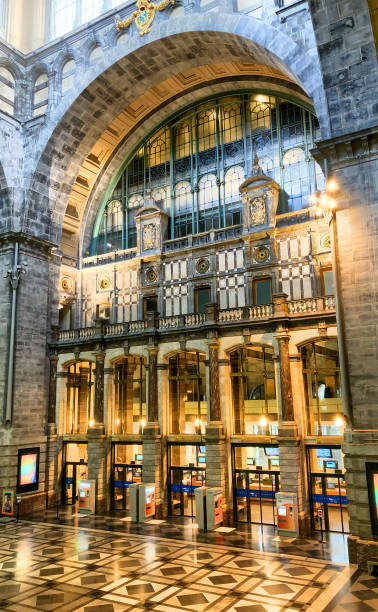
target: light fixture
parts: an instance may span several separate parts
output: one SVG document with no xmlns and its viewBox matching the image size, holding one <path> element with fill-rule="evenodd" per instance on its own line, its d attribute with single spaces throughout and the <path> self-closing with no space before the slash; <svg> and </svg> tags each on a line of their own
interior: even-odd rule
<svg viewBox="0 0 378 612">
<path fill-rule="evenodd" d="M 330 193 L 333 193 L 339 190 L 339 186 L 337 182 L 334 178 L 330 178 L 327 182 L 326 187 L 326 191 Z"/>
<path fill-rule="evenodd" d="M 120 423 L 120 419 L 118 417 L 116 420 L 116 424 L 118 427 Z"/>
<path fill-rule="evenodd" d="M 92 419 L 90 419 L 89 424 L 90 427 L 93 427 L 94 425 L 94 420 Z"/>
<path fill-rule="evenodd" d="M 343 427 L 345 425 L 344 420 L 342 416 L 339 415 L 335 417 L 334 422 L 335 426 L 339 427 Z"/>
<path fill-rule="evenodd" d="M 198 417 L 195 421 L 195 426 L 198 427 L 201 425 L 201 422 L 199 418 Z"/>
<path fill-rule="evenodd" d="M 259 423 L 260 427 L 266 428 L 268 426 L 268 422 L 269 422 L 267 417 L 263 415 L 262 415 L 259 420 Z"/>
</svg>

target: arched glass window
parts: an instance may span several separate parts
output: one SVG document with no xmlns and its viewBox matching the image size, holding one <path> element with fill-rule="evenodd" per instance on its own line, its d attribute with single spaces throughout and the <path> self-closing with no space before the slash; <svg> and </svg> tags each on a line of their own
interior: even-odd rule
<svg viewBox="0 0 378 612">
<path fill-rule="evenodd" d="M 170 422 L 170 432 L 175 434 L 184 433 L 190 434 L 205 433 L 207 417 L 206 387 L 205 372 L 205 355 L 195 351 L 183 351 L 178 353 L 169 359 L 169 400 Z"/>
<path fill-rule="evenodd" d="M 191 128 L 189 122 L 185 122 L 176 126 L 175 131 L 175 147 L 176 159 L 179 159 L 183 157 L 189 156 L 191 152 L 191 139 L 190 134 Z"/>
<path fill-rule="evenodd" d="M 0 110 L 5 112 L 13 116 L 14 112 L 14 108 L 15 94 L 14 95 L 15 84 L 13 76 L 10 71 L 3 67 L 0 67 Z"/>
<path fill-rule="evenodd" d="M 175 236 L 184 236 L 192 233 L 192 199 L 193 201 L 191 186 L 189 182 L 183 181 L 176 185 L 175 190 Z"/>
<path fill-rule="evenodd" d="M 251 348 L 240 348 L 230 353 L 230 367 L 233 403 L 234 425 L 234 434 L 264 434 L 278 435 L 278 405 L 276 396 L 274 362 L 274 353 L 272 348 L 255 346 Z"/>
<path fill-rule="evenodd" d="M 152 191 L 151 194 L 152 199 L 154 200 L 157 205 L 164 209 L 167 209 L 168 201 L 168 195 L 167 193 L 168 189 L 164 188 L 157 188 Z"/>
<path fill-rule="evenodd" d="M 94 425 L 94 366 L 93 362 L 79 361 L 68 366 L 67 370 L 65 427 L 64 428 L 66 434 L 86 434 L 88 426 Z"/>
<path fill-rule="evenodd" d="M 63 64 L 62 73 L 62 94 L 63 94 L 72 88 L 74 84 L 74 75 L 76 67 L 75 62 L 72 58 Z"/>
<path fill-rule="evenodd" d="M 39 75 L 35 82 L 34 87 L 33 112 L 33 116 L 35 117 L 46 113 L 48 105 L 48 77 L 46 73 Z"/>
<path fill-rule="evenodd" d="M 251 92 L 240 94 L 226 94 L 186 108 L 179 112 L 162 127 L 158 128 L 141 143 L 138 150 L 128 162 L 113 192 L 112 199 L 121 199 L 124 210 L 123 248 L 128 249 L 136 243 L 130 204 L 132 195 L 152 192 L 161 196 L 165 192 L 165 209 L 170 216 L 168 239 L 180 239 L 185 236 L 241 223 L 241 209 L 237 181 L 250 175 L 256 153 L 264 172 L 276 180 L 281 187 L 280 206 L 279 212 L 289 212 L 308 205 L 308 195 L 321 185 L 321 172 L 309 152 L 313 144 L 313 137 L 319 136 L 318 124 L 311 111 L 297 104 L 266 94 Z M 102 243 L 94 236 L 92 251 L 94 255 L 94 245 Z M 96 233 L 101 224 L 97 222 Z"/>
<path fill-rule="evenodd" d="M 244 168 L 240 166 L 234 166 L 226 171 L 224 184 L 225 192 L 225 205 L 226 225 L 235 225 L 241 223 L 241 210 L 240 206 L 241 196 L 239 189 L 239 187 L 245 178 Z"/>
<path fill-rule="evenodd" d="M 298 210 L 307 205 L 310 193 L 308 176 L 309 172 L 309 168 L 308 163 L 305 158 L 305 152 L 300 148 L 296 147 L 288 151 L 283 155 L 284 177 L 284 189 L 285 195 L 288 199 L 288 206 L 289 210 Z"/>
<path fill-rule="evenodd" d="M 198 195 L 199 223 L 199 232 L 203 232 L 220 227 L 219 204 L 219 192 L 217 184 L 217 177 L 213 174 L 209 174 L 202 177 L 201 178 L 198 185 L 199 190 Z"/>
<path fill-rule="evenodd" d="M 113 373 L 114 391 L 114 407 L 113 432 L 117 434 L 137 434 L 142 433 L 147 420 L 146 397 L 146 377 L 145 362 L 143 357 L 131 356 L 120 359 L 114 365 Z"/>
<path fill-rule="evenodd" d="M 344 427 L 343 408 L 341 394 L 340 369 L 337 338 L 336 339 L 320 340 L 309 343 L 302 347 L 301 352 L 307 412 L 307 425 L 309 434 L 322 435 L 342 435 Z"/>
</svg>

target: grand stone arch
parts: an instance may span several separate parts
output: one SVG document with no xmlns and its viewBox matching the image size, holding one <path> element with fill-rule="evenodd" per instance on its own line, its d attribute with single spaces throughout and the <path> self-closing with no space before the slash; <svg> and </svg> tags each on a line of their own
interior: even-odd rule
<svg viewBox="0 0 378 612">
<path fill-rule="evenodd" d="M 183 16 L 157 25 L 145 40 L 137 36 L 130 37 L 126 55 L 116 61 L 94 80 L 72 101 L 68 110 L 55 113 L 55 121 L 60 121 L 41 134 L 37 149 L 40 153 L 39 161 L 33 171 L 23 217 L 23 224 L 31 233 L 35 232 L 59 244 L 61 227 L 71 189 L 79 168 L 101 134 L 120 111 L 148 89 L 155 87 L 163 80 L 197 66 L 222 61 L 251 62 L 275 69 L 302 88 L 312 101 L 321 124 L 324 135 L 329 135 L 328 117 L 318 60 L 312 57 L 283 33 L 268 25 L 261 27 L 261 23 L 251 17 L 224 14 L 194 15 L 190 22 Z"/>
</svg>

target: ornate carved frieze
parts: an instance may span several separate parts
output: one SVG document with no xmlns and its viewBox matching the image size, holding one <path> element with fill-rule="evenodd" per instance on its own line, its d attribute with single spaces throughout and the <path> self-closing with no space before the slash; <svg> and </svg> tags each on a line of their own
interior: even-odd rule
<svg viewBox="0 0 378 612">
<path fill-rule="evenodd" d="M 142 247 L 143 251 L 154 250 L 157 246 L 157 227 L 155 222 L 146 224 L 142 228 L 142 242 L 143 246 Z"/>
</svg>

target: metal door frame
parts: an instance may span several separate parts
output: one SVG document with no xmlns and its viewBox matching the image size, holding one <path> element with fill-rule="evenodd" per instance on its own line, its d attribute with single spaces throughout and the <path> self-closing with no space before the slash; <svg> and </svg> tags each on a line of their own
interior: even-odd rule
<svg viewBox="0 0 378 612">
<path fill-rule="evenodd" d="M 250 524 L 267 525 L 276 526 L 276 522 L 274 510 L 274 497 L 272 501 L 273 523 L 264 523 L 262 519 L 262 507 L 261 484 L 261 474 L 275 475 L 275 476 L 280 477 L 280 470 L 272 470 L 240 469 L 235 467 L 235 449 L 242 447 L 254 447 L 258 448 L 273 447 L 277 447 L 278 444 L 246 443 L 236 443 L 231 445 L 232 477 L 232 490 L 233 498 L 234 518 L 235 522 Z M 247 502 L 247 521 L 238 521 L 237 516 L 237 502 L 236 473 L 244 473 L 248 476 L 247 489 L 247 494 L 246 498 Z M 250 502 L 249 501 L 253 496 L 248 496 L 249 488 L 249 473 L 259 474 L 259 490 L 260 522 L 256 522 L 251 520 Z M 280 488 L 276 489 L 277 483 L 276 478 L 274 478 L 275 484 L 274 492 L 279 492 Z"/>
<path fill-rule="evenodd" d="M 115 510 L 115 477 L 115 468 L 132 468 L 133 470 L 137 468 L 141 469 L 141 476 L 143 479 L 143 462 L 140 464 L 123 464 L 115 463 L 115 449 L 116 445 L 139 445 L 143 447 L 143 442 L 125 441 L 112 441 L 111 446 L 111 508 L 113 510 Z M 124 491 L 123 500 L 122 504 L 123 506 L 122 510 L 125 510 L 126 500 L 126 490 L 130 487 L 124 487 Z M 130 484 L 134 482 L 133 475 Z"/>
<path fill-rule="evenodd" d="M 313 531 L 320 531 L 320 527 L 316 527 L 314 512 L 314 503 L 312 491 L 312 479 L 320 476 L 322 485 L 322 495 L 325 499 L 324 502 L 317 502 L 323 504 L 324 512 L 324 517 L 325 531 L 329 532 L 347 534 L 351 532 L 344 530 L 344 523 L 342 503 L 341 498 L 340 481 L 342 478 L 345 482 L 345 473 L 340 474 L 325 472 L 311 472 L 310 455 L 309 451 L 314 449 L 323 448 L 333 449 L 342 451 L 341 445 L 329 444 L 322 444 L 320 445 L 310 445 L 306 446 L 306 456 L 308 480 L 310 510 L 311 526 Z M 340 531 L 334 531 L 329 528 L 329 520 L 327 494 L 326 477 L 337 478 L 338 482 L 338 488 L 339 506 L 342 530 Z"/>
<path fill-rule="evenodd" d="M 74 462 L 66 460 L 67 450 L 67 444 L 88 444 L 87 441 L 70 441 L 65 440 L 63 443 L 63 469 L 62 471 L 63 475 L 62 482 L 62 495 L 63 505 L 75 505 L 76 501 L 76 496 L 77 474 L 77 466 L 81 466 L 84 465 L 88 467 L 88 462 Z M 74 469 L 73 468 L 73 473 L 72 492 L 75 491 L 75 495 L 72 495 L 72 501 L 70 504 L 67 500 L 66 488 L 67 470 L 67 465 L 72 465 Z"/>
<path fill-rule="evenodd" d="M 205 446 L 205 442 L 193 442 L 168 442 L 167 451 L 167 480 L 168 502 L 168 512 L 169 516 L 189 516 L 184 514 L 183 513 L 183 497 L 184 491 L 180 490 L 180 515 L 172 514 L 172 510 L 171 487 L 172 483 L 171 478 L 171 470 L 175 469 L 183 471 L 191 471 L 191 488 L 192 486 L 193 475 L 192 472 L 198 472 L 200 471 L 204 473 L 204 482 L 206 482 L 206 463 L 204 467 L 192 466 L 171 466 L 171 448 L 174 446 L 197 446 L 195 447 Z M 193 517 L 193 513 L 191 516 Z M 193 511 L 193 504 L 192 509 Z"/>
</svg>

